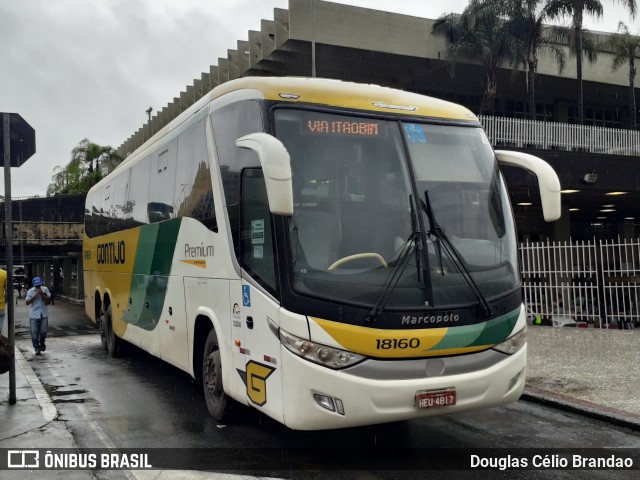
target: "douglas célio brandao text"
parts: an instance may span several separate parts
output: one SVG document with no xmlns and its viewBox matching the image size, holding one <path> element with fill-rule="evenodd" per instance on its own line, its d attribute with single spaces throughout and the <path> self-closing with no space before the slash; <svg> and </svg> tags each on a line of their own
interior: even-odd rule
<svg viewBox="0 0 640 480">
<path fill-rule="evenodd" d="M 604 450 L 602 456 L 587 456 L 579 454 L 533 454 L 525 456 L 510 455 L 498 456 L 483 456 L 474 454 L 470 455 L 470 465 L 471 469 L 489 469 L 493 470 L 524 469 L 630 469 L 634 467 L 634 459 L 613 454 L 608 454 Z"/>
</svg>

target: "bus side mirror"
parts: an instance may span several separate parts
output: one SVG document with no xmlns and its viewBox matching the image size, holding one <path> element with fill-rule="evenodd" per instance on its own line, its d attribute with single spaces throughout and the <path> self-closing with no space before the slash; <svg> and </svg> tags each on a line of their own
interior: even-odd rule
<svg viewBox="0 0 640 480">
<path fill-rule="evenodd" d="M 496 150 L 495 152 L 498 162 L 522 168 L 536 175 L 538 181 L 543 212 L 545 221 L 550 222 L 557 220 L 561 217 L 561 188 L 559 179 L 556 173 L 548 163 L 538 157 L 521 152 Z"/>
<path fill-rule="evenodd" d="M 257 153 L 262 167 L 270 210 L 273 214 L 288 216 L 293 216 L 293 201 L 292 174 L 289 154 L 283 144 L 277 138 L 265 133 L 257 132 L 243 136 L 235 141 L 236 145 L 241 148 L 251 149 Z"/>
</svg>

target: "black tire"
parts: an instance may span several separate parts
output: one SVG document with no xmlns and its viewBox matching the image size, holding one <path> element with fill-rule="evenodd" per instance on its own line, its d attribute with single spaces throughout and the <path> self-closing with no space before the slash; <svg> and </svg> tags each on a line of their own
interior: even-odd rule
<svg viewBox="0 0 640 480">
<path fill-rule="evenodd" d="M 104 319 L 104 325 L 108 356 L 115 357 L 119 356 L 121 349 L 121 341 L 115 334 L 113 330 L 112 322 L 111 305 L 109 305 L 103 317 Z"/>
<path fill-rule="evenodd" d="M 98 326 L 101 342 L 102 345 L 105 351 L 108 351 L 107 344 L 106 334 L 105 329 L 106 317 L 106 313 L 104 313 L 99 317 L 98 322 Z"/>
<path fill-rule="evenodd" d="M 226 418 L 228 412 L 229 402 L 229 397 L 225 394 L 222 382 L 222 372 L 219 346 L 217 336 L 213 328 L 209 333 L 203 350 L 202 371 L 202 382 L 205 400 L 210 415 L 216 420 L 221 421 Z"/>
</svg>

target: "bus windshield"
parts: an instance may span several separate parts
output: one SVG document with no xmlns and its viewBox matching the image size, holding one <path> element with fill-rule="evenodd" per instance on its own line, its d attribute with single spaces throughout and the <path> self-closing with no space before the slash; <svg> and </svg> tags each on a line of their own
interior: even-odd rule
<svg viewBox="0 0 640 480">
<path fill-rule="evenodd" d="M 299 294 L 368 308 L 380 303 L 381 295 L 387 295 L 386 309 L 463 306 L 478 303 L 478 297 L 461 271 L 467 271 L 480 295 L 490 299 L 516 289 L 518 284 L 515 232 L 505 186 L 492 150 L 482 129 L 459 126 L 411 123 L 286 108 L 275 111 L 276 134 L 290 153 L 293 176 L 294 213 L 289 222 L 289 246 L 293 290 Z M 455 254 L 447 253 L 440 245 L 442 237 L 434 233 L 434 222 L 454 247 Z M 433 214 L 427 216 L 427 203 Z"/>
</svg>

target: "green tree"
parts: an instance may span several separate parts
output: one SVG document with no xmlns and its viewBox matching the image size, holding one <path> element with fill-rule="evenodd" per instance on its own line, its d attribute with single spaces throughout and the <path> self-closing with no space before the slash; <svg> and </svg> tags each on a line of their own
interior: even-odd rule
<svg viewBox="0 0 640 480">
<path fill-rule="evenodd" d="M 445 36 L 448 43 L 446 55 L 452 66 L 452 73 L 455 62 L 460 59 L 476 59 L 482 63 L 485 77 L 483 83 L 484 90 L 480 107 L 480 114 L 486 113 L 493 114 L 495 110 L 495 100 L 498 88 L 497 75 L 499 67 L 506 64 L 516 65 L 522 57 L 523 45 L 504 24 L 504 6 L 502 2 L 486 2 L 481 12 L 475 11 L 477 2 L 472 1 L 462 14 L 449 13 L 443 15 L 436 20 L 432 28 L 432 34 Z"/>
<path fill-rule="evenodd" d="M 636 72 L 635 59 L 640 56 L 640 37 L 630 34 L 628 27 L 625 23 L 619 22 L 617 33 L 613 35 L 605 42 L 604 47 L 609 49 L 613 54 L 612 71 L 615 71 L 624 64 L 628 64 L 629 70 L 629 110 L 630 128 L 637 131 L 637 115 L 635 93 L 635 88 L 634 88 Z"/>
<path fill-rule="evenodd" d="M 576 61 L 578 92 L 577 100 L 578 108 L 578 112 L 577 119 L 579 124 L 584 124 L 583 74 L 583 56 L 585 53 L 585 39 L 583 33 L 583 20 L 585 15 L 591 15 L 600 18 L 603 13 L 603 6 L 600 0 L 561 0 L 563 12 L 572 17 L 572 29 L 573 45 L 576 56 Z M 637 8 L 636 0 L 615 0 L 625 6 L 634 19 Z M 588 59 L 592 60 L 593 56 Z"/>
<path fill-rule="evenodd" d="M 93 173 L 98 171 L 100 161 L 111 158 L 111 156 L 115 155 L 115 149 L 109 146 L 101 146 L 90 141 L 89 139 L 85 138 L 72 151 L 72 159 L 76 159 L 83 164 L 84 164 L 87 169 L 88 173 Z"/>
<path fill-rule="evenodd" d="M 562 30 L 558 27 L 547 25 L 547 22 L 551 22 L 561 16 L 563 12 L 563 4 L 557 0 L 471 0 L 470 9 L 474 11 L 476 15 L 483 15 L 485 11 L 490 15 L 494 14 L 493 4 L 500 3 L 505 26 L 513 37 L 513 42 L 518 42 L 524 47 L 521 51 L 523 56 L 522 63 L 527 67 L 527 84 L 529 111 L 529 118 L 534 119 L 536 111 L 535 88 L 539 53 L 543 52 L 553 57 L 557 63 L 560 74 L 566 65 L 566 55 L 562 47 L 557 42 L 562 36 Z"/>
<path fill-rule="evenodd" d="M 58 194 L 72 194 L 85 193 L 103 177 L 100 167 L 100 163 L 106 163 L 109 169 L 113 168 L 113 165 L 119 158 L 112 147 L 108 146 L 101 146 L 92 142 L 87 139 L 83 139 L 71 152 L 71 160 L 65 167 L 55 166 L 52 178 L 52 182 L 47 189 L 47 196 Z"/>
</svg>

